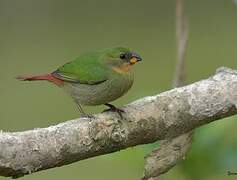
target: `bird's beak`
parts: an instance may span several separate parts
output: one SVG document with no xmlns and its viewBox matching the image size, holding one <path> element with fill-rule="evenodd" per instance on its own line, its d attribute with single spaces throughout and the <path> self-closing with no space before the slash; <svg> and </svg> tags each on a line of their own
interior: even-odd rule
<svg viewBox="0 0 237 180">
<path fill-rule="evenodd" d="M 131 55 L 130 64 L 132 65 L 136 63 L 137 63 L 137 62 L 142 60 L 141 56 L 134 52 L 132 52 Z"/>
</svg>

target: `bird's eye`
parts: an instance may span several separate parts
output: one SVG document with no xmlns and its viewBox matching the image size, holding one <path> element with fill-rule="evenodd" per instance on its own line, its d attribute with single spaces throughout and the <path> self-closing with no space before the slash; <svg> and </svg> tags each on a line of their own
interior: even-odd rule
<svg viewBox="0 0 237 180">
<path fill-rule="evenodd" d="M 120 54 L 120 59 L 125 59 L 126 58 L 126 54 Z"/>
</svg>

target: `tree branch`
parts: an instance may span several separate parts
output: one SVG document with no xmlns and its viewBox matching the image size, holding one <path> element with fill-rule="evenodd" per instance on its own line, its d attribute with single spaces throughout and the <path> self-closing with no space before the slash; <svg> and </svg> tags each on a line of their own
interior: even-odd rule
<svg viewBox="0 0 237 180">
<path fill-rule="evenodd" d="M 23 132 L 12 132 L 14 133 L 5 132 L 0 134 L 0 175 L 5 176 L 19 177 L 27 174 L 46 169 L 61 166 L 91 157 L 109 153 L 137 145 L 150 143 L 159 140 L 175 137 L 181 134 L 186 133 L 195 128 L 213 121 L 236 114 L 237 114 L 237 71 L 221 67 L 213 77 L 192 84 L 188 86 L 173 89 L 155 96 L 146 97 L 136 101 L 124 107 L 125 112 L 123 120 L 118 114 L 110 112 L 95 115 L 95 119 L 80 118 L 46 128 L 36 129 Z"/>
<path fill-rule="evenodd" d="M 156 177 L 158 180 L 160 176 L 161 175 L 167 172 L 173 167 L 182 159 L 185 159 L 186 154 L 188 151 L 192 143 L 193 135 L 193 131 L 186 133 L 174 138 L 166 140 L 162 140 L 160 143 L 159 147 L 151 152 L 150 154 L 145 157 L 145 163 L 144 174 L 142 180 L 148 180 L 146 179 L 152 180 Z"/>
<path fill-rule="evenodd" d="M 191 146 L 194 133 L 194 131 L 189 132 L 174 138 L 160 141 L 159 147 L 153 150 L 149 155 L 145 157 L 145 164 L 144 171 L 143 180 L 147 180 L 147 179 L 151 180 L 155 177 L 159 178 L 161 174 L 165 173 L 178 163 L 180 160 L 184 159 L 188 151 Z M 177 60 L 175 72 L 173 80 L 173 87 L 179 87 L 185 84 L 186 75 L 185 56 L 187 51 L 188 31 L 188 23 L 185 11 L 185 0 L 176 0 L 176 27 L 177 49 Z M 179 148 L 177 151 L 177 146 Z"/>
</svg>

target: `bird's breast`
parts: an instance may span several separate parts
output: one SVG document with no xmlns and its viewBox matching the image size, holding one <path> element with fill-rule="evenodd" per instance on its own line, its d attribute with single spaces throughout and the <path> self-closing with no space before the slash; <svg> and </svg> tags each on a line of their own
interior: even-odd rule
<svg viewBox="0 0 237 180">
<path fill-rule="evenodd" d="M 70 93 L 73 98 L 78 104 L 87 105 L 99 105 L 107 103 L 113 101 L 118 98 L 125 94 L 131 87 L 133 83 L 133 74 L 131 73 L 127 73 L 125 74 L 114 74 L 105 81 L 99 84 L 92 85 L 76 83 L 66 83 L 64 88 L 65 88 L 68 93 Z"/>
</svg>

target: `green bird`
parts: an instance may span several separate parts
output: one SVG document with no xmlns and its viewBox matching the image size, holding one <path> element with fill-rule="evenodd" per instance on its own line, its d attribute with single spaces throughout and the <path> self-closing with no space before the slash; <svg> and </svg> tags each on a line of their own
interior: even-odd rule
<svg viewBox="0 0 237 180">
<path fill-rule="evenodd" d="M 81 55 L 74 60 L 70 62 L 65 64 L 52 73 L 42 75 L 34 76 L 20 76 L 16 78 L 24 81 L 28 81 L 43 80 L 48 81 L 56 85 L 66 91 L 74 100 L 77 104 L 80 112 L 82 116 L 91 117 L 90 115 L 85 113 L 82 108 L 82 105 L 94 106 L 103 104 L 109 107 L 108 111 L 109 110 L 118 112 L 120 115 L 124 111 L 117 108 L 113 105 L 109 103 L 115 100 L 125 94 L 131 87 L 133 83 L 134 79 L 133 74 L 131 70 L 131 66 L 142 59 L 138 54 L 132 51 L 127 48 L 120 47 L 111 48 L 103 49 L 86 53 Z"/>
</svg>

